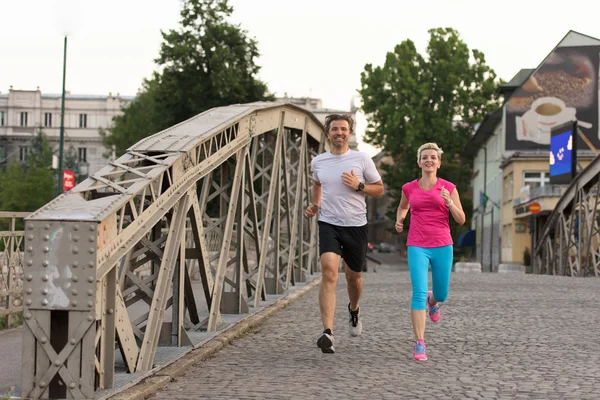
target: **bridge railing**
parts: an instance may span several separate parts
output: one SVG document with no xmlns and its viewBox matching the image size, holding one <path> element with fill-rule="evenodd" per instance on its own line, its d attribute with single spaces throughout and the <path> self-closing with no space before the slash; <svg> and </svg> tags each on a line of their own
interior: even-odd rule
<svg viewBox="0 0 600 400">
<path fill-rule="evenodd" d="M 598 277 L 600 273 L 600 156 L 597 156 L 588 166 L 581 171 L 567 188 L 541 230 L 541 234 L 536 236 L 534 247 L 534 273 L 577 277 L 594 276 Z"/>
<path fill-rule="evenodd" d="M 254 103 L 215 108 L 140 141 L 108 166 L 26 218 L 25 227 L 23 298 L 23 395 L 28 398 L 91 398 L 96 391 L 113 388 L 115 373 L 142 376 L 179 348 L 194 346 L 241 315 L 268 305 L 272 298 L 319 271 L 316 219 L 303 218 L 303 211 L 310 202 L 311 171 L 310 160 L 325 148 L 323 127 L 312 113 L 288 103 Z"/>
<path fill-rule="evenodd" d="M 24 256 L 23 251 L 23 219 L 31 213 L 26 212 L 0 212 L 0 319 L 4 321 L 4 328 L 10 328 L 13 323 L 14 316 L 22 311 L 22 287 L 23 265 Z"/>
</svg>

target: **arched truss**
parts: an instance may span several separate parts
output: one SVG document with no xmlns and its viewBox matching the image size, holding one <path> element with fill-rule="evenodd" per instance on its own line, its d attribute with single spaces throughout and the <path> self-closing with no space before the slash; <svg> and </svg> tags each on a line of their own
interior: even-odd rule
<svg viewBox="0 0 600 400">
<path fill-rule="evenodd" d="M 600 170 L 600 156 L 598 156 L 581 172 L 569 186 L 559 201 L 536 240 L 534 256 L 534 273 L 577 277 L 590 276 L 598 276 L 600 272 Z"/>
<path fill-rule="evenodd" d="M 303 211 L 310 201 L 310 159 L 324 148 L 323 126 L 311 113 L 293 105 L 281 103 L 253 103 L 216 108 L 140 141 L 114 162 L 28 217 L 25 229 L 24 320 L 23 395 L 28 398 L 90 398 L 95 390 L 111 388 L 114 380 L 115 346 L 120 352 L 129 372 L 153 369 L 159 343 L 185 347 L 194 333 L 219 329 L 222 314 L 246 313 L 272 294 L 279 294 L 319 270 L 317 250 L 316 220 L 303 218 Z"/>
</svg>

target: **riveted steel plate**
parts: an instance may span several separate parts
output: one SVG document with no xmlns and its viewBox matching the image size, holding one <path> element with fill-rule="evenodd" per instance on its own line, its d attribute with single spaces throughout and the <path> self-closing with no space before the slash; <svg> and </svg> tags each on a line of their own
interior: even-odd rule
<svg viewBox="0 0 600 400">
<path fill-rule="evenodd" d="M 96 291 L 96 272 L 97 222 L 55 221 L 26 221 L 23 291 L 23 303 L 29 309 L 54 310 L 72 310 L 85 311 L 94 310 Z"/>
</svg>

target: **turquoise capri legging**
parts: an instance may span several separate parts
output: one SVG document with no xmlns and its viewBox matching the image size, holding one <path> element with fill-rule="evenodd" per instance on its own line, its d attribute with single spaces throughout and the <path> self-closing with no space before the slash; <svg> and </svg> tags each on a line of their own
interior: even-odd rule
<svg viewBox="0 0 600 400">
<path fill-rule="evenodd" d="M 453 258 L 453 245 L 429 248 L 414 246 L 408 246 L 408 262 L 412 286 L 412 295 L 411 310 L 425 310 L 428 291 L 428 270 L 429 264 L 431 264 L 432 276 L 432 284 L 433 296 L 435 300 L 441 302 L 445 301 L 448 295 Z"/>
</svg>

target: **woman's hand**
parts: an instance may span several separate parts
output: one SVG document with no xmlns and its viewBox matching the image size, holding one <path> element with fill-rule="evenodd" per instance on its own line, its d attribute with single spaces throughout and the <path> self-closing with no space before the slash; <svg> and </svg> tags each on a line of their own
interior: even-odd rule
<svg viewBox="0 0 600 400">
<path fill-rule="evenodd" d="M 402 232 L 403 230 L 403 226 L 404 218 L 400 218 L 402 219 L 396 221 L 395 226 L 395 228 L 397 232 Z"/>
<path fill-rule="evenodd" d="M 449 191 L 446 188 L 442 187 L 440 195 L 444 200 L 446 205 L 449 206 L 451 205 L 452 201 Z"/>
</svg>

